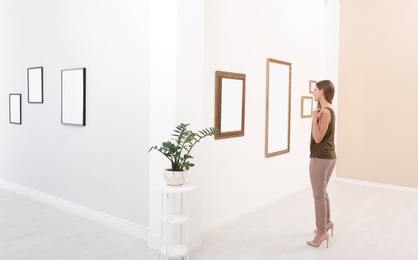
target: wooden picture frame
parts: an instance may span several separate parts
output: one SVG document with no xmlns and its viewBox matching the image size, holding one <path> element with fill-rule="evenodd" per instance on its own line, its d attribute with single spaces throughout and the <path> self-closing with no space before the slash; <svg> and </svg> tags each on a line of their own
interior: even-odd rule
<svg viewBox="0 0 418 260">
<path fill-rule="evenodd" d="M 219 131 L 219 133 L 214 135 L 214 139 L 220 139 L 244 136 L 245 120 L 245 102 L 246 80 L 246 74 L 221 71 L 216 71 L 215 94 L 215 126 Z"/>
<path fill-rule="evenodd" d="M 309 83 L 309 93 L 313 94 L 314 92 L 314 90 L 316 86 L 317 81 L 313 80 L 310 80 Z"/>
<path fill-rule="evenodd" d="M 301 118 L 308 118 L 312 117 L 313 105 L 313 97 L 311 96 L 302 96 L 301 99 Z"/>
<path fill-rule="evenodd" d="M 291 104 L 291 83 L 292 63 L 269 58 L 267 59 L 266 78 L 266 114 L 265 137 L 265 157 L 270 157 L 291 152 L 290 151 Z"/>
</svg>

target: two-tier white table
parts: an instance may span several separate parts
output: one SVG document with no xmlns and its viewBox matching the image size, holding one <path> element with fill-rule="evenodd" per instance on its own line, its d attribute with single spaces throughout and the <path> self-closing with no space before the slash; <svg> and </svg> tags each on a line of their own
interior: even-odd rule
<svg viewBox="0 0 418 260">
<path fill-rule="evenodd" d="M 168 186 L 166 183 L 162 183 L 155 186 L 155 189 L 161 192 L 161 245 L 160 252 L 158 259 L 162 256 L 165 256 L 165 259 L 182 257 L 183 260 L 189 260 L 188 251 L 188 222 L 189 218 L 188 214 L 189 208 L 189 192 L 195 189 L 196 185 L 186 181 L 182 186 Z"/>
</svg>

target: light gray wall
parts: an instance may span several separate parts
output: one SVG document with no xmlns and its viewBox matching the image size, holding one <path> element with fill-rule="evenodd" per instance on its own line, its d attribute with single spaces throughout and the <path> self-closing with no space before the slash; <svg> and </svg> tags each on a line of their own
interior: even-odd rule
<svg viewBox="0 0 418 260">
<path fill-rule="evenodd" d="M 143 226 L 148 227 L 149 167 L 148 157 L 149 137 L 149 0 L 88 0 L 55 1 L 51 0 L 29 0 L 11 1 L 1 0 L 0 8 L 0 178 Z M 87 71 L 87 123 L 85 127 L 60 124 L 60 71 L 63 69 L 85 67 Z M 27 104 L 26 69 L 35 66 L 44 66 L 44 104 Z M 8 93 L 22 93 L 22 125 L 9 124 L 8 111 Z"/>
</svg>

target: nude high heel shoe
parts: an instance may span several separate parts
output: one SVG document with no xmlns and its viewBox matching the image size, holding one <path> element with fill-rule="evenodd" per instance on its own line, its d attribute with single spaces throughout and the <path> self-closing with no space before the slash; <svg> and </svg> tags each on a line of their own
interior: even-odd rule
<svg viewBox="0 0 418 260">
<path fill-rule="evenodd" d="M 329 230 L 331 230 L 331 237 L 333 237 L 333 235 L 334 225 L 332 221 L 330 221 L 330 222 L 326 224 L 326 228 L 325 229 L 327 233 Z M 315 228 L 314 232 L 317 233 L 317 231 Z"/>
<path fill-rule="evenodd" d="M 322 242 L 326 240 L 327 242 L 327 249 L 328 247 L 329 237 L 328 233 L 325 232 L 318 241 L 318 242 L 311 241 L 307 241 L 307 244 L 314 247 L 319 247 L 322 243 Z"/>
<path fill-rule="evenodd" d="M 331 237 L 333 237 L 333 235 L 334 225 L 332 221 L 330 221 L 326 226 L 326 231 L 331 230 Z"/>
</svg>

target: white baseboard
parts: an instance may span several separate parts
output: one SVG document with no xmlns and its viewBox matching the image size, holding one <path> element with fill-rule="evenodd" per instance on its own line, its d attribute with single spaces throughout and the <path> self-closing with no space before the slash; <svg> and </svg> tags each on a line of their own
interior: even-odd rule
<svg viewBox="0 0 418 260">
<path fill-rule="evenodd" d="M 376 187 L 389 189 L 405 191 L 412 192 L 418 192 L 418 189 L 409 187 L 401 186 L 386 184 L 379 183 L 366 181 L 360 180 L 351 179 L 339 177 L 336 177 L 336 181 L 341 182 L 357 184 L 363 185 Z"/>
<path fill-rule="evenodd" d="M 91 209 L 72 202 L 67 201 L 38 191 L 0 178 L 0 187 L 7 190 L 35 200 L 55 207 L 76 215 L 101 224 L 111 228 L 128 234 L 147 241 L 148 228 L 110 215 L 97 211 Z"/>
</svg>

